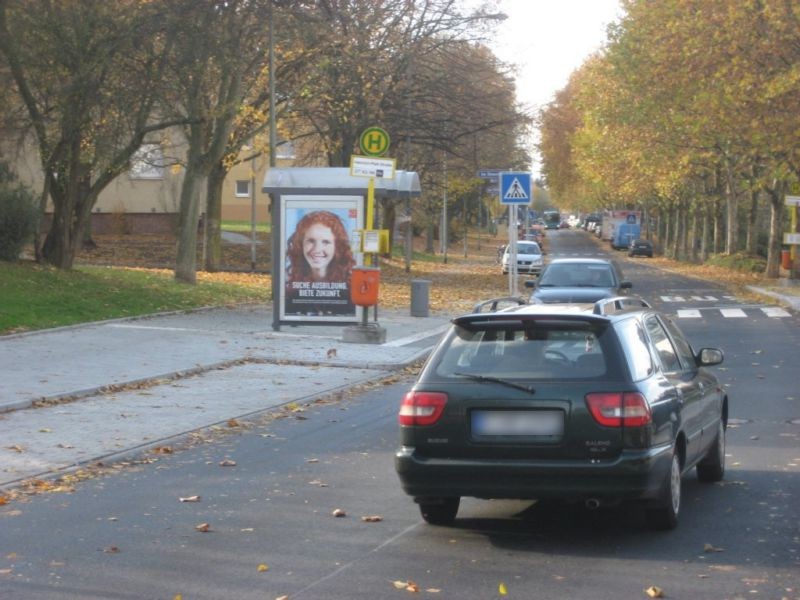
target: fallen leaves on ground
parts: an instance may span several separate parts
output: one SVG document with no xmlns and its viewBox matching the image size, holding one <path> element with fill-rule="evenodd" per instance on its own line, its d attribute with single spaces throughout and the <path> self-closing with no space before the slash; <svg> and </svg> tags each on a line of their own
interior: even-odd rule
<svg viewBox="0 0 800 600">
<path fill-rule="evenodd" d="M 223 467 L 232 467 L 237 465 L 236 461 L 229 459 L 227 459 L 220 462 L 219 465 Z"/>
<path fill-rule="evenodd" d="M 663 598 L 664 594 L 663 590 L 659 587 L 654 585 L 649 587 L 644 590 L 647 595 L 652 598 Z"/>
<path fill-rule="evenodd" d="M 209 523 L 201 523 L 197 525 L 196 524 L 195 529 L 196 531 L 205 533 L 211 531 L 211 527 Z"/>
<path fill-rule="evenodd" d="M 179 501 L 183 503 L 186 502 L 199 502 L 201 498 L 199 495 L 193 495 L 195 496 L 181 497 L 180 496 Z"/>
<path fill-rule="evenodd" d="M 257 571 L 260 572 L 265 572 L 269 570 L 269 569 L 268 565 L 264 564 L 259 564 L 257 568 Z"/>
<path fill-rule="evenodd" d="M 724 552 L 724 549 L 716 547 L 709 543 L 705 543 L 707 544 L 704 544 L 704 552 L 709 553 L 713 553 Z"/>
<path fill-rule="evenodd" d="M 383 517 L 382 517 L 378 515 L 372 515 L 368 516 L 363 516 L 361 517 L 361 521 L 371 523 L 379 522 L 383 521 Z"/>
<path fill-rule="evenodd" d="M 399 590 L 404 590 L 413 593 L 418 593 L 420 590 L 419 586 L 414 582 L 410 580 L 406 581 L 397 580 L 393 582 L 394 587 Z"/>
<path fill-rule="evenodd" d="M 347 516 L 345 511 L 342 509 L 338 508 L 333 510 L 332 515 L 333 516 L 338 518 L 342 518 Z"/>
</svg>

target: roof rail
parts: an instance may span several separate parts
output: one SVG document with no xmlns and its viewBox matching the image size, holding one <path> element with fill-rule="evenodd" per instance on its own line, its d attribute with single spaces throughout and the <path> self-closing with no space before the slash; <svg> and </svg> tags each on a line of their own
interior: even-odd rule
<svg viewBox="0 0 800 600">
<path fill-rule="evenodd" d="M 503 297 L 499 297 L 481 302 L 475 305 L 471 313 L 475 314 L 485 312 L 496 312 L 499 304 L 504 303 L 510 303 L 517 306 L 528 304 L 528 300 L 522 297 L 508 296 Z M 485 307 L 489 307 L 490 308 L 484 312 Z"/>
<path fill-rule="evenodd" d="M 604 315 L 612 314 L 626 310 L 632 310 L 642 308 L 651 308 L 650 304 L 641 298 L 634 296 L 618 296 L 597 301 L 594 305 L 593 314 Z"/>
</svg>

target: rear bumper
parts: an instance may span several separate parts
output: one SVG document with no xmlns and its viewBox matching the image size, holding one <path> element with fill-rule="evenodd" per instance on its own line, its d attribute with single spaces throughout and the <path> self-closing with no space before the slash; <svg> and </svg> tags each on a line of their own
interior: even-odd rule
<svg viewBox="0 0 800 600">
<path fill-rule="evenodd" d="M 626 451 L 614 460 L 526 461 L 506 461 L 457 460 L 419 456 L 412 447 L 402 447 L 395 453 L 395 466 L 404 492 L 415 497 L 472 497 L 490 499 L 595 498 L 652 499 L 658 497 L 671 465 L 672 446 L 665 446 L 644 450 Z"/>
</svg>

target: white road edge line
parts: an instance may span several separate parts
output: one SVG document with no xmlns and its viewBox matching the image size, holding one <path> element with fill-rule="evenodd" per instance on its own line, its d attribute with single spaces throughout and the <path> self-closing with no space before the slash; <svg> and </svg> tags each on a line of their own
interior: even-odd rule
<svg viewBox="0 0 800 600">
<path fill-rule="evenodd" d="M 342 565 L 330 573 L 312 582 L 301 589 L 289 595 L 293 598 L 299 597 L 306 592 L 314 588 L 328 580 L 349 569 L 360 559 L 356 559 Z M 396 540 L 406 535 L 413 530 L 422 524 L 418 522 L 406 528 L 395 535 L 389 538 L 371 550 L 370 554 L 379 551 Z"/>
</svg>

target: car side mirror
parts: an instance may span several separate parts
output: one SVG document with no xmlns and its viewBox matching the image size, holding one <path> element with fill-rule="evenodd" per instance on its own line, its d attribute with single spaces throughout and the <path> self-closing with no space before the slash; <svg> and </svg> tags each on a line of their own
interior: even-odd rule
<svg viewBox="0 0 800 600">
<path fill-rule="evenodd" d="M 527 288 L 535 288 L 537 282 L 534 280 L 526 280 L 524 283 L 524 287 Z"/>
<path fill-rule="evenodd" d="M 632 283 L 629 281 L 622 281 L 620 285 L 620 288 L 623 289 L 628 289 L 632 288 Z"/>
<path fill-rule="evenodd" d="M 696 362 L 698 366 L 713 366 L 723 363 L 724 357 L 722 350 L 715 348 L 703 348 L 696 354 Z"/>
</svg>

